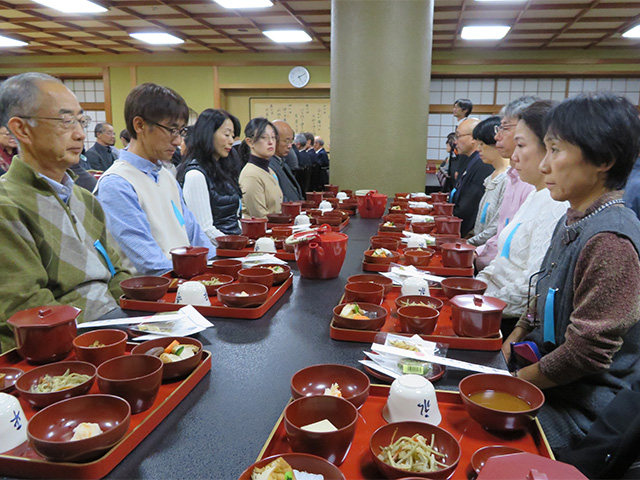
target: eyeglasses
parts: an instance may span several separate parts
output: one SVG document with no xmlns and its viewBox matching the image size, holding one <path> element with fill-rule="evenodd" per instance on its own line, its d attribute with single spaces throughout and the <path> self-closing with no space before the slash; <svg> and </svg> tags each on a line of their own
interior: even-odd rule
<svg viewBox="0 0 640 480">
<path fill-rule="evenodd" d="M 169 127 L 156 122 L 148 122 L 160 127 L 166 131 L 173 137 L 175 138 L 179 136 L 183 138 L 187 137 L 188 131 L 188 127 L 176 128 Z"/>
<path fill-rule="evenodd" d="M 473 133 L 458 134 L 457 132 L 454 136 L 454 137 L 456 140 L 462 137 L 467 136 L 471 136 L 472 134 Z"/>
<path fill-rule="evenodd" d="M 63 114 L 59 117 L 49 117 L 27 116 L 23 116 L 19 118 L 25 119 L 48 120 L 52 120 L 61 122 L 63 129 L 68 130 L 74 129 L 78 123 L 83 129 L 87 128 L 92 120 L 90 116 L 84 114 L 77 116 L 70 114 Z"/>
<path fill-rule="evenodd" d="M 278 140 L 277 139 L 275 136 L 270 136 L 266 134 L 262 134 L 258 139 L 263 141 L 268 142 L 270 141 L 274 143 Z"/>
<path fill-rule="evenodd" d="M 494 134 L 498 135 L 497 134 L 505 130 L 509 130 L 511 127 L 515 127 L 517 125 L 515 124 L 505 124 L 503 125 L 498 125 L 494 126 Z"/>
</svg>

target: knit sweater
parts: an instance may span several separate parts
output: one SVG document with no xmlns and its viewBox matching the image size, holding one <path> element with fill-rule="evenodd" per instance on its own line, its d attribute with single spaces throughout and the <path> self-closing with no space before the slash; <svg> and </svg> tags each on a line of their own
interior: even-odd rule
<svg viewBox="0 0 640 480">
<path fill-rule="evenodd" d="M 0 338 L 4 350 L 13 343 L 12 335 L 5 321 L 18 311 L 40 306 L 66 304 L 82 309 L 78 322 L 93 320 L 118 307 L 116 301 L 122 293 L 118 283 L 131 275 L 121 267 L 120 255 L 111 247 L 113 241 L 107 232 L 104 213 L 96 198 L 80 187 L 74 186 L 68 202 L 64 203 L 54 192 L 49 183 L 19 158 L 15 157 L 8 172 L 0 180 L 0 269 L 4 277 L 0 285 Z M 93 245 L 98 239 L 107 251 L 116 273 L 112 276 L 103 258 Z"/>
</svg>

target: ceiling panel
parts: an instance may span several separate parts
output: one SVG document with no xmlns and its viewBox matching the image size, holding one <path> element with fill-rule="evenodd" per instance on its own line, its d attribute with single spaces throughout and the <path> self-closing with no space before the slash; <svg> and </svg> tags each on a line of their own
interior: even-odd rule
<svg viewBox="0 0 640 480">
<path fill-rule="evenodd" d="M 29 0 L 0 0 L 0 33 L 20 39 L 46 39 L 44 44 L 33 43 L 22 49 L 3 49 L 2 54 L 48 53 L 54 55 L 98 52 L 205 51 L 235 52 L 298 51 L 329 51 L 331 0 L 276 0 L 272 8 L 240 11 L 226 10 L 210 0 L 94 0 L 109 9 L 107 13 L 90 15 L 66 14 L 39 5 Z M 638 41 L 623 39 L 620 34 L 640 22 L 640 1 L 626 0 L 531 0 L 524 3 L 482 3 L 471 0 L 435 0 L 434 29 L 434 49 L 486 47 L 491 44 L 458 41 L 461 27 L 472 24 L 505 24 L 514 27 L 506 38 L 496 44 L 500 49 L 579 48 L 607 47 L 638 48 Z M 164 29 L 187 40 L 184 45 L 153 47 L 128 37 L 128 31 Z M 285 46 L 273 43 L 260 33 L 268 28 L 304 28 L 313 39 L 311 43 Z"/>
</svg>

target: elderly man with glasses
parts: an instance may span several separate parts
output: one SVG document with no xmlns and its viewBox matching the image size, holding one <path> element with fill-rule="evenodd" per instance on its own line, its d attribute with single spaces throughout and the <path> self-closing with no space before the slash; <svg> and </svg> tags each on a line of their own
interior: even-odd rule
<svg viewBox="0 0 640 480">
<path fill-rule="evenodd" d="M 13 160 L 9 169 L 0 182 L 0 267 L 3 277 L 0 287 L 0 339 L 4 351 L 12 346 L 13 339 L 5 321 L 19 310 L 52 305 L 70 305 L 82 309 L 79 321 L 91 321 L 117 309 L 117 300 L 122 293 L 118 283 L 131 275 L 124 269 L 107 233 L 104 213 L 96 198 L 88 191 L 75 185 L 71 168 L 78 163 L 85 136 L 84 129 L 91 120 L 84 113 L 75 95 L 56 78 L 40 73 L 26 73 L 9 78 L 0 87 L 0 125 L 6 126 L 19 143 L 20 153 Z"/>
<path fill-rule="evenodd" d="M 157 275 L 172 270 L 171 249 L 184 246 L 201 246 L 209 249 L 209 258 L 216 256 L 216 250 L 184 202 L 182 191 L 176 179 L 161 163 L 170 159 L 186 134 L 189 110 L 183 98 L 171 89 L 150 82 L 135 87 L 126 98 L 124 113 L 127 130 L 131 136 L 129 147 L 101 177 L 96 188 L 96 194 L 106 213 L 108 228 L 136 270 L 144 275 Z"/>
</svg>

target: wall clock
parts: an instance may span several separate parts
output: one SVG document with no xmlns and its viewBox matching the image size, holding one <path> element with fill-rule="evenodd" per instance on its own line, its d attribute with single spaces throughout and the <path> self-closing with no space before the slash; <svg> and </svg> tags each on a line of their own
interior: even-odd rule
<svg viewBox="0 0 640 480">
<path fill-rule="evenodd" d="M 305 86 L 309 83 L 310 78 L 309 71 L 305 67 L 297 66 L 292 68 L 289 74 L 288 78 L 291 85 L 297 88 L 301 88 Z"/>
</svg>

